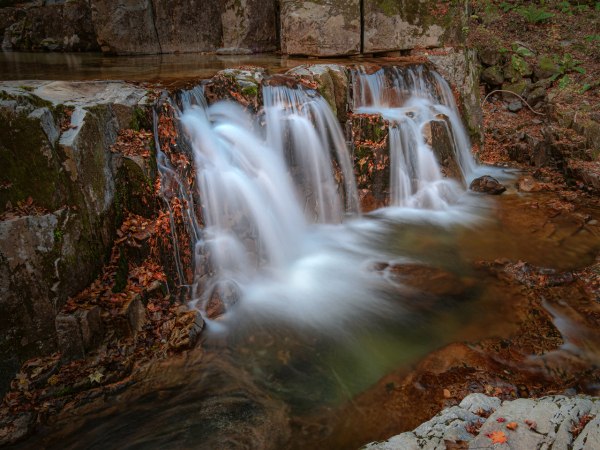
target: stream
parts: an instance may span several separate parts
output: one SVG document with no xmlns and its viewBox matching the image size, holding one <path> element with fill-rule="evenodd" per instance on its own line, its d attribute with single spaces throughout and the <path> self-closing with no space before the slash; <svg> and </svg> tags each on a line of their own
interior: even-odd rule
<svg viewBox="0 0 600 450">
<path fill-rule="evenodd" d="M 377 74 L 356 74 L 354 110 L 358 113 L 378 113 L 391 122 L 391 206 L 361 216 L 357 212 L 357 189 L 342 130 L 327 103 L 309 90 L 264 86 L 265 108 L 262 132 L 237 105 L 218 103 L 210 106 L 185 98 L 178 116 L 192 148 L 205 216 L 205 228 L 197 230 L 197 246 L 207 245 L 219 270 L 215 285 L 234 285 L 240 301 L 224 317 L 208 322 L 202 341 L 193 351 L 156 363 L 142 381 L 104 401 L 91 401 L 62 414 L 50 429 L 17 448 L 160 448 L 287 448 L 356 449 L 377 437 L 368 431 L 351 430 L 352 424 L 366 420 L 366 413 L 354 400 L 391 372 L 409 374 L 423 357 L 452 343 L 508 338 L 517 331 L 520 319 L 506 309 L 521 293 L 476 269 L 474 261 L 521 260 L 543 268 L 549 274 L 593 265 L 600 251 L 600 208 L 591 200 L 581 199 L 576 213 L 592 217 L 584 222 L 572 215 L 549 216 L 536 206 L 557 198 L 552 192 L 521 193 L 515 187 L 520 171 L 476 166 L 451 91 L 439 75 L 406 69 L 393 77 L 398 97 L 382 87 Z M 257 57 L 226 57 L 191 55 L 114 58 L 99 55 L 14 53 L 0 53 L 0 76 L 9 73 L 16 79 L 40 78 L 75 79 L 110 78 L 162 83 L 166 88 L 180 79 L 207 78 L 223 68 L 251 64 L 261 65 L 276 74 L 306 62 L 269 55 Z M 502 196 L 484 196 L 465 189 L 461 181 L 442 177 L 439 167 L 421 132 L 425 122 L 447 116 L 464 184 L 482 175 L 492 175 L 508 188 Z M 576 330 L 577 346 L 564 350 L 596 360 L 594 337 Z M 301 188 L 289 174 L 285 154 L 290 147 L 305 177 Z M 191 305 L 203 311 L 209 299 L 197 288 Z M 338 160 L 344 183 L 334 180 L 330 156 Z M 169 177 L 169 161 L 159 152 L 160 173 Z M 315 193 L 309 206 L 300 202 L 304 191 Z M 560 322 L 562 312 L 552 308 L 552 315 Z M 395 426 L 409 430 L 410 422 Z"/>
</svg>

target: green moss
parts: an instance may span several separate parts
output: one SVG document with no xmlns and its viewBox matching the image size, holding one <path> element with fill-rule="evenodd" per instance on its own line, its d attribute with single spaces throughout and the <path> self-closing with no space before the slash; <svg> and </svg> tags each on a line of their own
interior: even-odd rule
<svg viewBox="0 0 600 450">
<path fill-rule="evenodd" d="M 58 390 L 54 393 L 54 397 L 65 397 L 76 393 L 77 392 L 73 386 L 68 386 L 62 390 Z"/>
<path fill-rule="evenodd" d="M 35 90 L 35 88 L 33 87 L 22 85 L 21 85 L 17 87 L 26 91 L 31 92 Z"/>
<path fill-rule="evenodd" d="M 10 95 L 5 91 L 4 90 L 0 92 L 0 100 L 7 101 L 15 101 L 16 99 L 17 98 Z"/>
<path fill-rule="evenodd" d="M 553 71 L 555 66 L 554 62 L 552 58 L 546 57 L 544 57 L 539 60 L 539 64 L 540 68 L 544 71 Z"/>
<path fill-rule="evenodd" d="M 140 129 L 151 130 L 152 126 L 147 116 L 146 111 L 140 108 L 134 108 L 131 121 L 129 127 L 131 129 L 138 131 L 140 131 Z"/>
<path fill-rule="evenodd" d="M 258 90 L 257 86 L 253 85 L 255 86 L 249 86 L 243 89 L 242 92 L 243 95 L 248 96 L 256 97 L 258 94 Z"/>
</svg>

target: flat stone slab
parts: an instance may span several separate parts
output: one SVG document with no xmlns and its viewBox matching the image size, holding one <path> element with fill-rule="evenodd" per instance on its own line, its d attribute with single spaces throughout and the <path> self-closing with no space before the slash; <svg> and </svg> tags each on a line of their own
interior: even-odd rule
<svg viewBox="0 0 600 450">
<path fill-rule="evenodd" d="M 362 449 L 379 450 L 443 450 L 447 448 L 445 441 L 466 441 L 470 448 L 500 448 L 505 444 L 492 444 L 492 440 L 489 436 L 493 433 L 502 432 L 506 438 L 506 449 L 517 450 L 542 449 L 547 450 L 587 450 L 600 449 L 600 398 L 581 395 L 572 397 L 562 396 L 549 396 L 538 399 L 520 399 L 503 402 L 499 399 L 481 394 L 470 394 L 459 405 L 445 409 L 429 421 L 412 431 L 395 436 L 386 441 L 376 442 L 366 445 Z M 572 428 L 581 422 L 582 417 L 591 418 L 576 437 L 572 434 Z M 465 427 L 478 423 L 483 423 L 476 436 L 472 436 Z M 482 416 L 490 414 L 487 419 Z M 487 414 L 480 414 L 484 410 Z"/>
</svg>

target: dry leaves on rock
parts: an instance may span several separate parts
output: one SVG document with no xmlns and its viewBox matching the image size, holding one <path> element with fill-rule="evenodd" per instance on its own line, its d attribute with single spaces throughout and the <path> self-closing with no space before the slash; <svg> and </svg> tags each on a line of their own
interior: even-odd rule
<svg viewBox="0 0 600 450">
<path fill-rule="evenodd" d="M 488 438 L 493 440 L 492 444 L 502 444 L 507 442 L 507 438 L 505 434 L 501 431 L 494 431 L 490 433 L 485 433 Z"/>
</svg>

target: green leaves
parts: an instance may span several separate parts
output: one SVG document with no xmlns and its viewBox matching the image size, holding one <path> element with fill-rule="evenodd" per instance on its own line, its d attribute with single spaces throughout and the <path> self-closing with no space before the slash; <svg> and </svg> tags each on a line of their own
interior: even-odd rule
<svg viewBox="0 0 600 450">
<path fill-rule="evenodd" d="M 546 12 L 544 8 L 537 9 L 537 7 L 533 3 L 527 8 L 522 8 L 518 9 L 518 13 L 522 15 L 526 19 L 528 23 L 533 23 L 533 24 L 544 21 L 549 18 L 553 17 L 554 14 Z"/>
<path fill-rule="evenodd" d="M 559 82 L 558 87 L 560 88 L 564 88 L 569 82 L 569 80 L 568 75 L 565 75 Z"/>
</svg>

